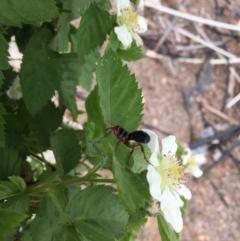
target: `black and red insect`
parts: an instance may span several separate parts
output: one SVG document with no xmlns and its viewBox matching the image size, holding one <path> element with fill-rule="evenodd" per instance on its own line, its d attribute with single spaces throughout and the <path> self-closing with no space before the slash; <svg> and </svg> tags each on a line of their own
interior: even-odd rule
<svg viewBox="0 0 240 241">
<path fill-rule="evenodd" d="M 131 132 L 126 131 L 123 127 L 119 126 L 115 126 L 115 125 L 108 121 L 106 121 L 112 125 L 112 126 L 113 127 L 107 128 L 107 134 L 104 136 L 107 136 L 112 133 L 114 133 L 114 134 L 118 139 L 117 146 L 116 144 L 115 151 L 116 151 L 120 143 L 122 143 L 126 145 L 127 147 L 131 148 L 127 161 L 129 161 L 129 160 L 133 153 L 135 148 L 139 146 L 141 149 L 141 153 L 142 151 L 145 160 L 149 163 L 149 162 L 146 157 L 144 150 L 144 148 L 142 144 L 146 144 L 150 142 L 150 137 L 146 132 L 139 130 L 138 130 Z"/>
</svg>

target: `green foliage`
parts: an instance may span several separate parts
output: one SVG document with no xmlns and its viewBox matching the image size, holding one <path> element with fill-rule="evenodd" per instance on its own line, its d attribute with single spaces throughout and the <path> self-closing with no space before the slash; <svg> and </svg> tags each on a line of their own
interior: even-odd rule
<svg viewBox="0 0 240 241">
<path fill-rule="evenodd" d="M 167 223 L 162 213 L 160 213 L 157 218 L 158 222 L 159 231 L 161 236 L 162 241 L 177 241 L 178 239 L 177 235 L 174 231 Z"/>
<path fill-rule="evenodd" d="M 0 240 L 4 240 L 7 234 L 11 233 L 27 216 L 24 214 L 20 212 L 15 211 L 10 209 L 1 209 L 0 207 L 0 217 L 4 217 L 5 218 L 0 218 Z"/>
<path fill-rule="evenodd" d="M 101 130 L 103 130 L 105 126 L 103 117 L 102 110 L 100 106 L 100 103 L 98 91 L 98 86 L 96 86 L 92 92 L 91 92 L 86 101 L 85 106 L 86 104 L 86 109 L 88 116 L 88 121 L 91 122 L 95 122 L 96 126 Z"/>
<path fill-rule="evenodd" d="M 8 60 L 7 55 L 8 57 L 8 52 L 7 47 L 8 49 L 8 44 L 7 42 L 1 33 L 0 34 L 0 90 L 2 85 L 4 77 L 1 70 L 4 70 L 9 68 Z M 0 102 L 0 147 L 3 147 L 5 142 L 5 137 L 4 128 L 5 130 L 4 125 L 5 123 L 3 119 L 3 115 L 6 113 L 4 108 Z M 1 97 L 1 93 L 0 91 L 0 95 Z"/>
<path fill-rule="evenodd" d="M 89 55 L 91 51 L 95 50 L 98 47 L 102 45 L 106 38 L 106 35 L 110 33 L 112 26 L 111 18 L 110 17 L 109 13 L 99 8 L 94 4 L 91 4 L 84 14 L 81 20 L 80 26 L 78 30 L 78 53 L 81 64 L 85 62 L 85 58 Z"/>
<path fill-rule="evenodd" d="M 148 190 L 148 186 L 142 181 L 140 176 L 139 175 L 134 173 L 129 169 L 126 167 L 120 165 L 119 160 L 115 159 L 113 159 L 113 169 L 114 175 L 116 182 L 119 195 L 120 198 L 125 206 L 127 211 L 131 214 L 135 213 L 139 208 L 144 206 L 147 201 L 150 201 L 150 195 Z M 131 195 L 128 194 L 131 193 Z"/>
<path fill-rule="evenodd" d="M 11 26 L 20 26 L 22 23 L 27 24 L 32 24 L 52 19 L 58 15 L 58 12 L 53 0 L 43 0 L 35 2 L 26 0 L 21 0 L 17 1 L 11 0 L 10 1 L 6 0 L 2 0 L 1 2 L 0 15 L 0 24 Z"/>
<path fill-rule="evenodd" d="M 28 195 L 24 193 L 22 193 L 8 199 L 4 202 L 0 204 L 0 208 L 8 208 L 17 211 L 25 213 L 28 212 L 29 208 L 30 201 Z"/>
<path fill-rule="evenodd" d="M 8 69 L 9 67 L 8 60 L 7 55 L 8 57 L 8 50 L 7 52 L 8 44 L 7 42 L 1 33 L 0 34 L 0 70 Z"/>
<path fill-rule="evenodd" d="M 133 131 L 137 129 L 141 120 L 142 116 L 141 112 L 143 107 L 141 94 L 141 90 L 139 89 L 134 75 L 130 74 L 127 66 L 123 66 L 121 61 L 118 57 L 113 51 L 109 50 L 105 54 L 101 59 L 98 65 L 96 73 L 97 77 L 97 82 L 99 87 L 100 105 L 103 113 L 104 119 L 112 122 L 113 124 L 122 126 L 128 131 Z"/>
<path fill-rule="evenodd" d="M 33 116 L 46 105 L 49 100 L 53 95 L 55 90 L 59 89 L 60 84 L 62 80 L 61 74 L 61 70 L 58 59 L 56 58 L 56 54 L 49 49 L 48 45 L 51 38 L 51 35 L 49 31 L 44 29 L 32 37 L 25 51 L 21 71 L 21 77 L 20 81 L 22 88 L 23 98 L 29 111 Z"/>
<path fill-rule="evenodd" d="M 67 241 L 71 240 L 82 241 L 132 241 L 136 239 L 139 230 L 146 222 L 152 200 L 146 178 L 147 164 L 140 147 L 136 147 L 130 158 L 131 148 L 127 138 L 114 126 L 119 125 L 129 132 L 137 130 L 141 121 L 143 107 L 141 91 L 134 75 L 130 73 L 127 65 L 123 65 L 122 61 L 135 61 L 144 57 L 142 50 L 134 42 L 129 49 L 123 50 L 114 29 L 117 24 L 116 13 L 110 12 L 112 1 L 106 0 L 42 0 L 38 1 L 20 0 L 2 0 L 0 10 L 0 240 L 9 241 L 15 240 L 32 241 Z M 8 46 L 15 38 L 18 49 L 23 55 L 20 71 L 8 64 Z M 177 240 L 175 234 L 163 218 L 159 216 L 159 229 L 163 240 Z M 76 97 L 79 85 L 89 93 L 85 102 L 86 112 L 78 109 L 79 99 L 84 100 L 85 95 Z M 77 130 L 70 120 L 65 124 L 65 117 L 70 114 L 75 123 L 80 119 L 83 129 Z M 147 145 L 143 144 L 146 156 L 150 158 L 151 153 Z M 11 93 L 21 91 L 18 99 L 8 93 L 11 86 Z M 70 21 L 81 17 L 79 27 L 77 27 L 77 21 Z M 14 81 L 20 78 L 20 86 Z"/>
<path fill-rule="evenodd" d="M 147 56 L 143 53 L 141 48 L 137 46 L 135 42 L 133 42 L 130 48 L 126 50 L 120 49 L 117 50 L 117 53 L 122 60 L 129 61 L 136 61 L 146 57 Z"/>
<path fill-rule="evenodd" d="M 85 64 L 81 67 L 81 75 L 79 79 L 79 84 L 88 91 L 90 90 L 92 82 L 93 75 L 93 71 L 95 71 L 97 66 L 97 63 L 100 57 L 99 50 L 99 48 L 96 48 L 96 49 L 90 52 L 88 56 L 87 56 L 85 60 Z"/>
<path fill-rule="evenodd" d="M 22 162 L 21 158 L 19 156 L 17 151 L 12 148 L 4 148 L 6 149 L 0 148 L 0 180 L 3 181 L 7 180 L 8 177 L 14 175 L 19 175 L 20 173 L 21 162 Z"/>
<path fill-rule="evenodd" d="M 25 191 L 26 187 L 26 185 L 24 181 L 21 177 L 13 176 L 12 176 L 8 178 L 11 181 L 0 181 L 0 200 L 2 200 L 9 197 L 13 196 L 17 194 L 19 194 Z"/>
<path fill-rule="evenodd" d="M 176 152 L 176 156 L 180 158 L 181 158 L 181 157 L 184 153 L 184 147 L 179 143 L 177 143 L 178 147 Z"/>
<path fill-rule="evenodd" d="M 119 198 L 113 193 L 113 189 L 109 187 L 101 186 L 95 187 L 90 187 L 74 195 L 67 206 L 66 211 L 67 215 L 74 221 L 76 229 L 80 231 L 81 234 L 85 236 L 91 240 L 106 241 L 113 241 L 116 239 L 120 239 L 124 234 L 128 220 L 128 215 L 121 204 Z"/>
<path fill-rule="evenodd" d="M 3 118 L 3 117 L 6 113 L 4 108 L 0 102 L 0 147 L 3 147 L 5 143 L 5 134 L 4 132 L 5 128 L 4 126 L 5 122 Z M 1 75 L 1 70 L 0 73 Z M 1 95 L 1 91 L 0 93 Z"/>
<path fill-rule="evenodd" d="M 111 4 L 110 4 L 109 0 L 87 0 L 89 1 L 83 0 L 72 0 L 71 7 L 73 9 L 73 13 L 74 19 L 76 19 L 83 15 L 88 8 L 89 8 L 90 4 L 95 4 L 100 8 L 104 10 L 109 10 L 111 8 Z"/>
<path fill-rule="evenodd" d="M 51 145 L 58 165 L 63 168 L 64 172 L 66 173 L 70 171 L 75 167 L 76 167 L 80 160 L 81 155 L 81 151 L 76 134 L 71 130 L 61 130 L 57 132 L 56 132 L 51 139 Z"/>
</svg>

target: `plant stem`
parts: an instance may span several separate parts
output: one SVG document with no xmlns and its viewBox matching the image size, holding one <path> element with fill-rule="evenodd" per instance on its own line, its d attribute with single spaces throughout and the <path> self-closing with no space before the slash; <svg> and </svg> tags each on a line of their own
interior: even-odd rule
<svg viewBox="0 0 240 241">
<path fill-rule="evenodd" d="M 93 179 L 89 178 L 82 177 L 78 178 L 77 178 L 65 181 L 55 186 L 58 188 L 64 187 L 68 185 L 71 185 L 76 183 L 87 182 L 104 183 L 115 183 L 115 180 L 113 179 L 103 179 L 91 178 Z"/>
<path fill-rule="evenodd" d="M 72 12 L 71 10 L 59 8 L 59 10 L 58 8 L 59 12 L 69 13 L 73 13 Z"/>
<path fill-rule="evenodd" d="M 52 190 L 48 188 L 47 191 L 47 192 L 52 199 L 52 200 L 56 207 L 62 219 L 68 224 L 70 224 L 71 223 L 67 216 L 65 214 L 62 208 L 60 203 L 59 202 L 56 196 Z"/>
<path fill-rule="evenodd" d="M 86 178 L 86 176 L 82 177 L 76 178 L 70 180 L 64 181 L 60 183 L 56 184 L 51 187 L 56 188 L 62 188 L 67 186 L 70 185 L 78 183 L 86 182 L 101 183 L 115 183 L 115 180 L 113 179 L 104 179 L 90 178 Z M 45 186 L 46 185 L 43 185 L 39 186 L 35 186 L 29 187 L 26 191 L 27 194 L 34 194 L 42 192 L 46 192 L 49 187 L 49 185 Z"/>
</svg>

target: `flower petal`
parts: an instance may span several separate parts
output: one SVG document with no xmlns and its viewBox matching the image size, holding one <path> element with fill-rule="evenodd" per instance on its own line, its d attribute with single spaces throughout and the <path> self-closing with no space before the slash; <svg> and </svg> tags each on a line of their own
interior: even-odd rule
<svg viewBox="0 0 240 241">
<path fill-rule="evenodd" d="M 166 155 L 170 154 L 171 155 L 175 155 L 176 151 L 177 151 L 177 147 L 178 147 L 175 141 L 176 141 L 176 137 L 172 135 L 171 135 L 163 139 L 162 140 L 162 155 Z"/>
<path fill-rule="evenodd" d="M 153 166 L 149 165 L 148 165 L 147 169 L 148 169 L 147 175 L 147 179 L 149 184 L 149 188 L 151 196 L 158 201 L 161 202 L 162 198 L 161 189 L 161 178 L 159 174 Z"/>
<path fill-rule="evenodd" d="M 138 31 L 136 32 L 141 33 L 146 32 L 148 27 L 147 26 L 147 21 L 144 17 L 140 16 L 138 16 L 137 19 L 139 27 Z"/>
<path fill-rule="evenodd" d="M 188 161 L 192 154 L 190 148 L 185 148 L 184 151 L 183 155 L 181 157 L 183 164 L 184 165 L 186 165 Z"/>
<path fill-rule="evenodd" d="M 181 213 L 179 205 L 177 200 L 173 194 L 170 191 L 168 187 L 166 187 L 162 194 L 162 196 L 161 209 L 167 222 L 169 222 L 175 231 L 179 233 L 183 228 L 183 222 Z"/>
<path fill-rule="evenodd" d="M 139 46 L 143 45 L 143 42 L 141 38 L 137 33 L 133 32 L 131 34 L 133 39 L 136 41 L 136 45 Z"/>
<path fill-rule="evenodd" d="M 191 170 L 191 174 L 196 178 L 198 178 L 202 176 L 203 172 L 199 167 L 195 166 L 195 168 Z"/>
<path fill-rule="evenodd" d="M 128 8 L 130 6 L 131 6 L 130 0 L 115 0 L 117 8 L 118 13 L 122 10 Z"/>
<path fill-rule="evenodd" d="M 184 205 L 184 204 L 183 200 L 182 200 L 177 192 L 175 192 L 173 193 L 179 206 L 179 207 L 183 207 Z"/>
<path fill-rule="evenodd" d="M 200 166 L 206 163 L 207 161 L 206 157 L 202 154 L 200 152 L 199 154 L 195 154 L 194 157 L 198 166 Z"/>
<path fill-rule="evenodd" d="M 155 166 L 159 166 L 160 163 L 158 158 L 158 154 L 156 153 L 152 153 L 150 158 L 149 161 L 152 165 L 152 166 L 157 167 Z"/>
<path fill-rule="evenodd" d="M 115 27 L 114 30 L 117 35 L 118 38 L 120 42 L 121 42 L 125 49 L 131 46 L 132 41 L 132 37 L 131 35 L 125 26 L 123 25 L 124 26 Z"/>
<path fill-rule="evenodd" d="M 182 196 L 186 199 L 188 200 L 191 199 L 192 195 L 189 189 L 184 185 L 180 185 L 180 186 L 177 190 L 178 194 Z"/>
<path fill-rule="evenodd" d="M 150 136 L 150 142 L 148 143 L 148 147 L 149 147 L 152 153 L 158 153 L 159 151 L 159 144 L 158 137 L 156 133 L 148 129 L 141 129 L 145 132 Z"/>
</svg>

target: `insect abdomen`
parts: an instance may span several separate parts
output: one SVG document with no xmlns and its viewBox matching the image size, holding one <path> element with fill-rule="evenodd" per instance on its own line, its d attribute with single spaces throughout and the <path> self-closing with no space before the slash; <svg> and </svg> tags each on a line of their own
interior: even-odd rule
<svg viewBox="0 0 240 241">
<path fill-rule="evenodd" d="M 144 143 L 146 144 L 150 141 L 150 137 L 146 132 L 142 131 L 136 131 L 129 133 L 128 138 L 128 140 L 132 140 L 140 143 Z"/>
</svg>

